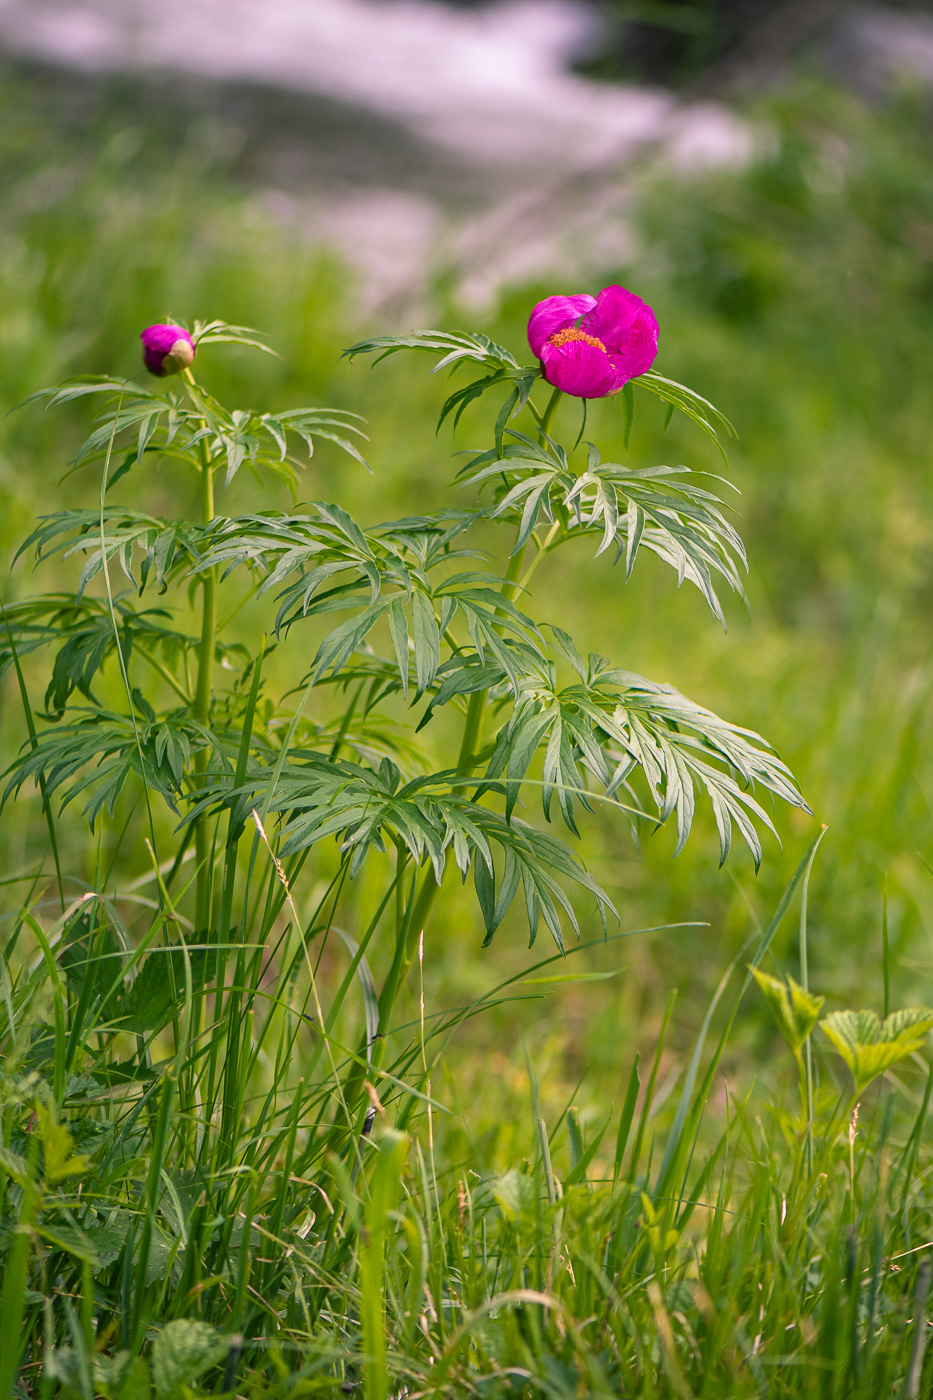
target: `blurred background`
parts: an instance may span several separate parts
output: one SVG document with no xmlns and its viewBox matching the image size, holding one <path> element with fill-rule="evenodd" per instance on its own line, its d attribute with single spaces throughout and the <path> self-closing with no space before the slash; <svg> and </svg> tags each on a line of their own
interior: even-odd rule
<svg viewBox="0 0 933 1400">
<path fill-rule="evenodd" d="M 884 890 L 896 981 L 891 1003 L 933 1001 L 931 621 L 933 617 L 933 8 L 916 5 L 852 5 L 833 0 L 506 0 L 494 5 L 398 0 L 0 0 L 0 397 L 5 412 L 38 387 L 76 373 L 136 373 L 139 328 L 160 318 L 221 318 L 258 327 L 283 356 L 275 363 L 216 353 L 203 377 L 218 394 L 272 408 L 317 399 L 367 416 L 375 478 L 322 449 L 308 473 L 307 497 L 339 498 L 366 521 L 449 499 L 453 452 L 485 440 L 482 414 L 435 439 L 432 426 L 445 388 L 397 356 L 373 373 L 339 359 L 340 349 L 361 335 L 418 324 L 481 329 L 523 356 L 526 315 L 539 297 L 622 282 L 654 305 L 663 331 L 659 369 L 713 399 L 740 432 L 729 462 L 751 566 L 748 609 L 731 602 L 726 633 L 668 571 L 644 561 L 627 587 L 607 563 L 569 552 L 536 580 L 536 601 L 592 648 L 767 736 L 795 771 L 815 816 L 779 811 L 760 875 L 738 850 L 722 871 L 708 813 L 677 860 L 666 828 L 636 852 L 623 826 L 590 822 L 584 852 L 632 929 L 689 920 L 708 925 L 643 936 L 593 952 L 593 969 L 627 968 L 613 981 L 562 990 L 461 1031 L 452 1060 L 463 1096 L 495 1054 L 503 1091 L 525 1092 L 519 1039 L 525 1037 L 554 1101 L 589 1067 L 587 1105 L 614 1098 L 632 1047 L 652 1038 L 671 987 L 680 987 L 679 1044 L 686 1044 L 725 965 L 769 915 L 819 823 L 829 824 L 810 889 L 811 982 L 834 1007 L 878 1004 Z M 97 481 L 63 475 L 83 420 L 31 410 L 0 417 L 0 533 L 7 561 L 39 510 L 95 501 Z M 478 922 L 453 903 L 439 911 L 425 969 L 434 1006 L 482 990 L 528 961 L 517 922 L 481 954 Z M 628 459 L 717 469 L 703 439 L 646 411 L 636 422 Z M 43 848 L 38 806 L 26 821 L 3 818 L 3 867 L 16 873 Z M 739 1077 L 769 1054 L 771 1026 L 751 1008 L 732 1052 Z M 608 458 L 624 453 L 618 405 L 595 404 L 588 427 Z M 2 753 L 9 756 L 24 737 L 15 695 L 6 683 L 0 716 Z M 56 583 L 19 564 L 2 572 L 6 601 Z M 159 477 L 148 504 L 174 514 L 188 485 Z M 794 974 L 796 929 L 789 919 L 774 947 L 780 967 Z M 88 838 L 74 815 L 63 863 L 80 866 Z"/>
</svg>

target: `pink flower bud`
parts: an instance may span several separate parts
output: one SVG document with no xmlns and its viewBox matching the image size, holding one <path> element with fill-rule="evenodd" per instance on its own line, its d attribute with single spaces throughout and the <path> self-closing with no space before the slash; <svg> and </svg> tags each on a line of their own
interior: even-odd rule
<svg viewBox="0 0 933 1400">
<path fill-rule="evenodd" d="M 163 377 L 177 373 L 191 365 L 195 359 L 196 347 L 188 331 L 181 327 L 170 324 L 155 324 L 147 328 L 141 333 L 144 349 L 144 362 L 147 369 L 156 376 Z"/>
</svg>

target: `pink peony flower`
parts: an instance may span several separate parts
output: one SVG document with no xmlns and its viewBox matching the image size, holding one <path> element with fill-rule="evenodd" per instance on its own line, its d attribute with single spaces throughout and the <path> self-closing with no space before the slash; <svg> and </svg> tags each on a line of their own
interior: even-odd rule
<svg viewBox="0 0 933 1400">
<path fill-rule="evenodd" d="M 147 369 L 156 376 L 163 377 L 176 373 L 190 366 L 195 358 L 196 348 L 188 331 L 178 326 L 170 324 L 156 324 L 146 328 L 141 334 L 144 348 L 144 362 Z"/>
<path fill-rule="evenodd" d="M 528 338 L 532 351 L 541 360 L 543 373 L 547 381 L 567 394 L 589 400 L 618 392 L 626 382 L 649 369 L 657 354 L 658 325 L 652 309 L 636 295 L 615 284 L 604 289 L 595 298 L 587 294 L 549 297 L 536 305 L 528 322 Z"/>
</svg>

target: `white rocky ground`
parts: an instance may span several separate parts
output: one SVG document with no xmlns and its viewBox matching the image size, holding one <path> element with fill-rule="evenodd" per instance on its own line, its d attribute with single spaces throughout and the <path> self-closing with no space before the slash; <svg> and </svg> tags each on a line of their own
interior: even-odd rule
<svg viewBox="0 0 933 1400">
<path fill-rule="evenodd" d="M 90 74 L 112 71 L 185 75 L 188 82 L 263 84 L 324 101 L 330 127 L 358 111 L 371 124 L 313 189 L 289 175 L 289 160 L 270 161 L 267 203 L 284 217 L 301 222 L 310 240 L 332 243 L 360 274 L 361 296 L 370 309 L 401 304 L 438 273 L 453 274 L 463 301 L 482 307 L 504 283 L 553 272 L 568 282 L 624 258 L 630 236 L 625 222 L 626 176 L 637 158 L 660 159 L 686 172 L 748 160 L 756 139 L 750 129 L 724 107 L 713 103 L 681 104 L 665 92 L 595 83 L 569 71 L 571 62 L 594 41 L 594 12 L 574 0 L 499 0 L 485 8 L 455 9 L 422 0 L 47 0 L 0 0 L 0 48 Z M 872 10 L 854 10 L 840 49 L 846 64 L 862 48 L 884 69 L 884 43 L 933 68 L 933 20 L 903 15 L 898 33 Z M 315 147 L 321 109 L 304 108 L 303 126 L 290 122 L 289 142 Z M 397 170 L 404 163 L 422 166 L 422 178 L 399 180 Z M 371 157 L 353 170 L 363 142 Z"/>
</svg>

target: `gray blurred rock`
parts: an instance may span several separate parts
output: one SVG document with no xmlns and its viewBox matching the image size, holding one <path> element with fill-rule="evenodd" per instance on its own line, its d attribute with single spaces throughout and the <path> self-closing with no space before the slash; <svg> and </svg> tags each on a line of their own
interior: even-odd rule
<svg viewBox="0 0 933 1400">
<path fill-rule="evenodd" d="M 625 213 L 628 173 L 637 159 L 661 159 L 685 171 L 747 161 L 754 144 L 750 129 L 718 103 L 680 104 L 666 92 L 596 83 L 570 71 L 570 62 L 595 41 L 594 11 L 573 0 L 506 0 L 485 8 L 453 9 L 423 0 L 111 0 L 0 0 L 0 44 L 7 52 L 86 76 L 128 72 L 182 104 L 214 110 L 241 135 L 246 167 L 275 214 L 301 226 L 310 240 L 331 243 L 359 274 L 363 310 L 397 309 L 439 274 L 452 279 L 464 302 L 489 305 L 502 284 L 551 275 L 568 289 L 601 267 L 619 265 L 631 248 Z"/>
<path fill-rule="evenodd" d="M 933 88 L 933 14 L 919 9 L 902 11 L 868 5 L 853 5 L 846 8 L 845 15 L 832 27 L 819 48 L 819 56 L 832 72 L 875 100 L 886 98 L 904 81 L 926 88 Z"/>
</svg>

